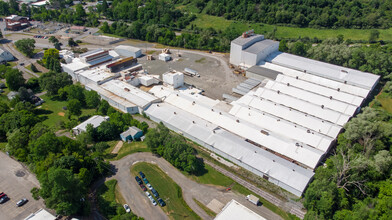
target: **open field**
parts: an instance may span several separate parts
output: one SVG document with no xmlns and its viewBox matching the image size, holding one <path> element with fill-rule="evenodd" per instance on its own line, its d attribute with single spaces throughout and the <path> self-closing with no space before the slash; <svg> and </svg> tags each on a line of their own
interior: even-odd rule
<svg viewBox="0 0 392 220">
<path fill-rule="evenodd" d="M 121 208 L 124 201 L 119 191 L 118 193 L 117 186 L 117 180 L 110 180 L 105 182 L 105 184 L 99 187 L 97 193 L 98 202 L 100 213 L 106 217 L 114 216 L 117 212 L 117 208 Z"/>
<path fill-rule="evenodd" d="M 44 95 L 40 97 L 46 101 L 40 106 L 42 107 L 36 110 L 41 111 L 39 115 L 46 117 L 45 121 L 43 123 L 48 126 L 51 127 L 58 127 L 61 120 L 62 121 L 69 121 L 68 117 L 67 116 L 67 111 L 62 109 L 64 108 L 62 107 L 67 106 L 67 101 L 52 100 L 46 95 Z M 82 109 L 82 113 L 80 117 L 94 115 L 94 114 L 96 110 L 94 109 Z"/>
<path fill-rule="evenodd" d="M 307 37 L 312 38 L 316 37 L 319 39 L 324 39 L 338 36 L 340 34 L 344 36 L 344 39 L 359 40 L 368 40 L 371 30 L 369 29 L 345 29 L 341 28 L 337 29 L 323 29 L 305 28 L 291 27 L 272 25 L 260 23 L 252 23 L 228 20 L 222 17 L 213 16 L 205 14 L 197 14 L 197 18 L 191 24 L 195 25 L 201 28 L 207 28 L 211 27 L 217 30 L 222 31 L 229 27 L 232 27 L 236 30 L 242 32 L 247 30 L 254 29 L 256 33 L 266 34 L 265 33 L 273 31 L 274 27 L 277 27 L 276 33 L 276 37 L 281 38 L 290 38 Z M 377 29 L 380 33 L 380 37 L 379 39 L 387 41 L 392 41 L 392 28 L 387 29 Z"/>
<path fill-rule="evenodd" d="M 166 206 L 162 207 L 163 211 L 168 215 L 170 219 L 200 219 L 200 217 L 190 209 L 191 208 L 187 205 L 182 196 L 182 191 L 180 187 L 169 177 L 157 166 L 149 163 L 142 162 L 138 163 L 131 167 L 131 171 L 133 175 L 138 175 L 138 171 L 143 171 L 150 183 L 158 192 L 161 198 L 166 202 Z"/>
<path fill-rule="evenodd" d="M 130 154 L 138 152 L 150 152 L 150 151 L 147 147 L 147 145 L 143 142 L 133 142 L 129 143 L 124 143 L 117 155 L 113 158 L 107 160 L 118 160 Z M 113 150 L 114 146 L 110 148 Z M 108 151 L 106 152 L 112 152 L 110 151 L 106 150 Z"/>
</svg>

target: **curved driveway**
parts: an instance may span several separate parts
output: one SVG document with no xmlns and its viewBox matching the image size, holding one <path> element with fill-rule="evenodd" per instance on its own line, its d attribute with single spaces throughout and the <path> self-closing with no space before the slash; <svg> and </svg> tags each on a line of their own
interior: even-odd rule
<svg viewBox="0 0 392 220">
<path fill-rule="evenodd" d="M 168 162 L 164 159 L 155 156 L 150 153 L 137 153 L 126 156 L 120 160 L 111 162 L 117 173 L 109 179 L 114 178 L 118 180 L 118 184 L 120 191 L 134 213 L 146 219 L 168 219 L 168 218 L 161 208 L 153 206 L 148 199 L 140 189 L 134 178 L 130 172 L 130 168 L 134 163 L 141 162 L 147 162 L 156 164 L 171 178 L 182 188 L 183 196 L 187 204 L 203 219 L 213 219 L 208 215 L 194 202 L 193 197 L 206 205 L 214 199 L 218 200 L 224 205 L 231 200 L 234 199 L 267 219 L 280 219 L 282 218 L 263 206 L 256 206 L 247 201 L 243 195 L 237 194 L 230 191 L 228 192 L 222 187 L 213 186 L 201 184 L 191 180 L 186 177 Z"/>
</svg>

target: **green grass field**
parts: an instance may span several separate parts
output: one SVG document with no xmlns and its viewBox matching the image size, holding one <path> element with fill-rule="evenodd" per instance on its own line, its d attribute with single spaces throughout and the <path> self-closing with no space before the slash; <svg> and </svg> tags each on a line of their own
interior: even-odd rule
<svg viewBox="0 0 392 220">
<path fill-rule="evenodd" d="M 110 181 L 106 181 L 103 185 L 98 188 L 97 193 L 97 197 L 99 209 L 100 213 L 106 217 L 109 218 L 116 215 L 117 214 L 117 210 L 118 208 L 122 208 L 122 204 L 125 203 L 123 198 L 121 194 L 117 189 L 117 180 L 108 180 Z"/>
<path fill-rule="evenodd" d="M 66 101 L 52 100 L 46 95 L 41 96 L 41 98 L 45 101 L 37 111 L 41 111 L 40 115 L 46 117 L 45 121 L 43 123 L 48 126 L 51 127 L 58 128 L 60 121 L 68 121 L 67 112 L 68 111 L 61 109 L 68 104 L 67 103 Z M 96 110 L 94 109 L 84 109 L 83 108 L 81 117 L 85 116 L 94 115 L 94 114 Z"/>
<path fill-rule="evenodd" d="M 374 98 L 377 100 L 380 104 L 381 102 L 381 108 L 382 108 L 390 113 L 392 113 L 392 98 L 388 96 L 389 95 L 383 92 L 381 93 Z M 374 103 L 374 99 L 373 102 L 371 105 L 371 107 Z"/>
<path fill-rule="evenodd" d="M 27 69 L 35 73 L 40 76 L 44 73 L 40 72 L 35 72 L 31 69 L 31 65 L 29 65 L 25 67 Z"/>
<path fill-rule="evenodd" d="M 113 146 L 111 144 L 111 147 L 105 150 L 106 155 L 107 153 L 106 159 L 110 161 L 118 160 L 130 154 L 136 153 L 139 152 L 150 152 L 150 151 L 147 147 L 147 145 L 143 142 L 138 142 L 124 143 L 119 152 L 117 153 L 119 154 L 111 154 L 111 153 L 113 150 L 118 141 L 113 141 L 115 142 Z"/>
<path fill-rule="evenodd" d="M 131 171 L 133 175 L 138 175 L 139 171 L 145 172 L 144 173 L 151 184 L 158 192 L 161 198 L 166 202 L 166 206 L 162 207 L 163 211 L 168 215 L 170 219 L 182 220 L 183 219 L 200 219 L 200 217 L 187 205 L 182 196 L 182 191 L 180 187 L 156 165 L 150 164 L 145 162 L 141 162 L 136 164 L 131 167 Z"/>
<path fill-rule="evenodd" d="M 281 38 L 290 38 L 307 37 L 312 38 L 316 37 L 320 39 L 324 39 L 338 36 L 340 34 L 344 36 L 344 39 L 359 40 L 368 40 L 371 30 L 367 29 L 343 29 L 345 28 L 337 29 L 321 29 L 307 28 L 291 27 L 271 25 L 259 23 L 251 23 L 229 20 L 227 20 L 222 17 L 213 16 L 205 14 L 197 14 L 197 18 L 191 24 L 195 25 L 201 28 L 207 28 L 211 27 L 218 30 L 222 31 L 231 26 L 232 27 L 240 32 L 243 32 L 252 29 L 254 29 L 256 33 L 264 34 L 273 31 L 274 27 L 277 27 L 276 37 Z M 378 29 L 380 33 L 380 37 L 379 39 L 387 41 L 392 41 L 392 28 L 387 29 Z"/>
</svg>

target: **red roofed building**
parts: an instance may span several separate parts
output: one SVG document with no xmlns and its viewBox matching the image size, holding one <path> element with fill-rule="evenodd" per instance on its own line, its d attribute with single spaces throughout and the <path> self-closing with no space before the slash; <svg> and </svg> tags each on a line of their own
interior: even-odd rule
<svg viewBox="0 0 392 220">
<path fill-rule="evenodd" d="M 12 16 L 5 17 L 6 27 L 7 30 L 15 31 L 23 29 L 30 26 L 30 24 L 27 17 L 23 17 L 16 15 L 10 15 Z"/>
</svg>

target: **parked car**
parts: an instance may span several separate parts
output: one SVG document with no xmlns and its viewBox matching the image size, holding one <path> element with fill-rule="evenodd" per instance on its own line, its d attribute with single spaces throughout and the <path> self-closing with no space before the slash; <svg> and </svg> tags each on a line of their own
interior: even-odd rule
<svg viewBox="0 0 392 220">
<path fill-rule="evenodd" d="M 158 204 L 159 203 L 161 207 L 165 206 L 166 204 L 160 197 L 158 200 Z"/>
<path fill-rule="evenodd" d="M 137 176 L 136 175 L 135 179 L 138 183 L 139 185 L 143 183 L 141 179 Z"/>
<path fill-rule="evenodd" d="M 1 193 L 0 194 L 0 198 L 4 197 L 5 196 L 7 195 L 3 192 Z"/>
<path fill-rule="evenodd" d="M 147 184 L 150 182 L 145 178 L 143 178 L 144 183 Z"/>
<path fill-rule="evenodd" d="M 131 212 L 131 211 L 130 207 L 126 204 L 123 205 L 123 206 L 125 210 L 127 213 Z"/>
<path fill-rule="evenodd" d="M 146 185 L 149 190 L 152 190 L 153 188 L 150 183 L 147 183 Z"/>
<path fill-rule="evenodd" d="M 157 191 L 153 188 L 151 189 L 150 189 L 153 195 L 157 198 L 159 197 L 159 195 Z"/>
<path fill-rule="evenodd" d="M 151 195 L 147 190 L 145 193 L 147 197 L 150 197 Z"/>
<path fill-rule="evenodd" d="M 142 178 L 145 178 L 145 176 L 143 172 L 141 170 L 139 173 Z"/>
<path fill-rule="evenodd" d="M 147 191 L 147 188 L 142 184 L 139 185 L 143 191 Z"/>
<path fill-rule="evenodd" d="M 19 207 L 20 207 L 24 205 L 24 204 L 28 202 L 29 201 L 25 198 L 24 198 L 20 200 L 15 204 Z"/>
<path fill-rule="evenodd" d="M 149 198 L 153 205 L 156 206 L 157 204 L 153 197 L 151 195 Z"/>
<path fill-rule="evenodd" d="M 9 200 L 8 196 L 6 195 L 0 198 L 0 204 L 2 204 Z"/>
</svg>

